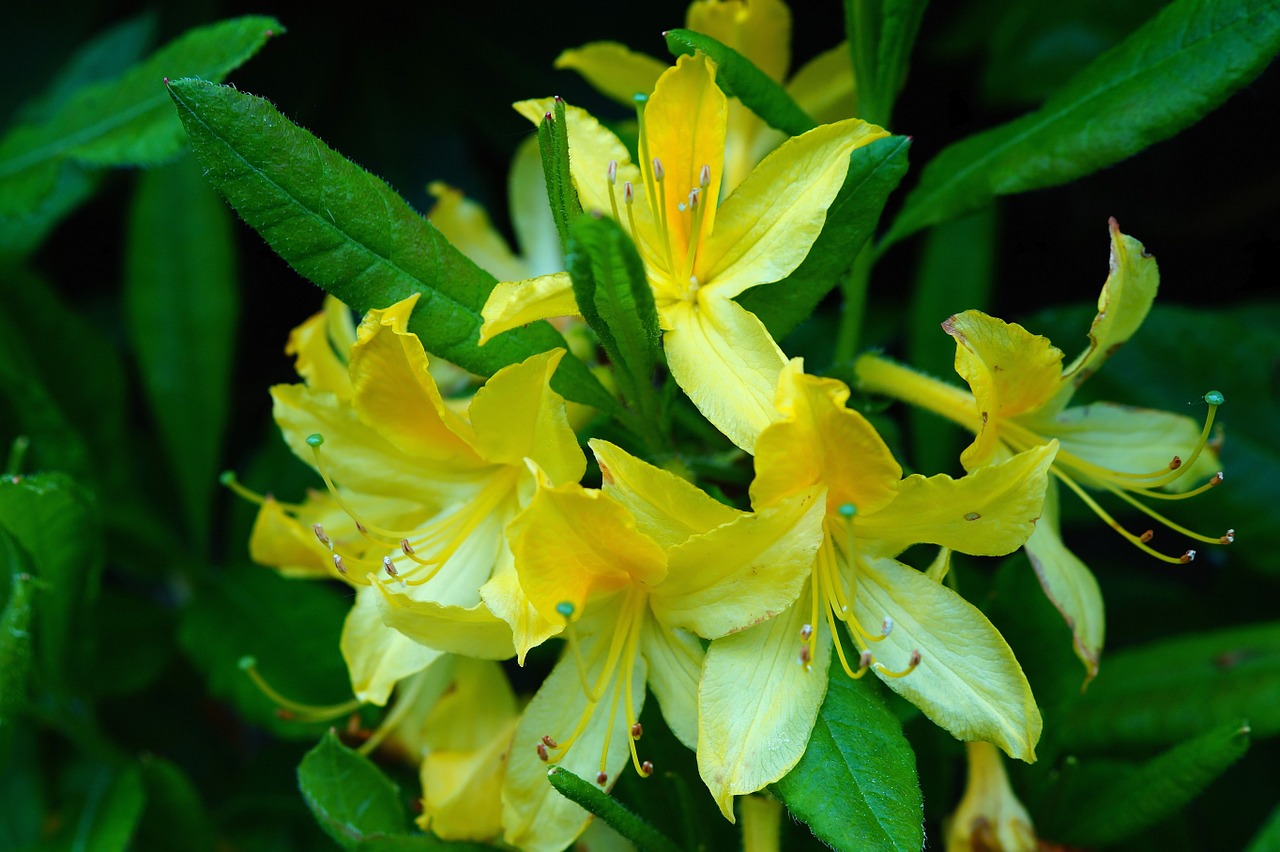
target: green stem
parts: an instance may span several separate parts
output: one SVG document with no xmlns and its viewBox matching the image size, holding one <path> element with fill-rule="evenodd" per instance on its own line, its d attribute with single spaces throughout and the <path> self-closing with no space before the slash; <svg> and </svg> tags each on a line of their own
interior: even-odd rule
<svg viewBox="0 0 1280 852">
<path fill-rule="evenodd" d="M 559 766 L 549 767 L 548 779 L 557 792 L 579 805 L 599 818 L 641 850 L 655 850 L 659 852 L 679 852 L 680 847 L 651 825 L 600 789 Z"/>
<path fill-rule="evenodd" d="M 834 355 L 832 363 L 842 363 L 851 361 L 858 348 L 862 324 L 865 313 L 868 288 L 871 270 L 875 262 L 875 254 L 865 247 L 857 257 L 848 275 L 842 285 L 843 301 L 842 312 Z"/>
<path fill-rule="evenodd" d="M 10 476 L 17 476 L 21 474 L 25 457 L 30 445 L 30 441 L 27 435 L 20 435 L 14 439 L 8 458 L 6 469 L 6 474 Z"/>
</svg>

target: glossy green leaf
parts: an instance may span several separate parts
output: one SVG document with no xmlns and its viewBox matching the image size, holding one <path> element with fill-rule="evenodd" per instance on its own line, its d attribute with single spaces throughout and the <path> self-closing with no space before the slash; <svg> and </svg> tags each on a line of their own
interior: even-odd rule
<svg viewBox="0 0 1280 852">
<path fill-rule="evenodd" d="M 1280 48 L 1280 4 L 1273 0 L 1177 0 L 1114 48 L 1089 65 L 1032 114 L 951 145 L 930 162 L 880 247 L 886 247 L 925 227 L 985 205 L 996 196 L 1063 184 L 1126 158 L 1194 123 L 1262 71 Z"/>
<path fill-rule="evenodd" d="M 240 715 L 280 736 L 295 739 L 312 739 L 327 727 L 323 724 L 292 721 L 276 714 L 277 706 L 265 696 L 239 666 L 245 656 L 255 657 L 263 679 L 289 699 L 307 704 L 330 705 L 351 699 L 347 669 L 339 651 L 340 631 L 350 603 L 323 585 L 280 577 L 270 569 L 258 566 L 234 567 L 196 588 L 192 602 L 184 611 L 178 634 L 180 645 L 206 677 L 209 692 L 234 704 Z"/>
<path fill-rule="evenodd" d="M 230 399 L 230 383 L 238 307 L 234 248 L 229 211 L 203 177 L 193 158 L 189 157 L 142 175 L 129 222 L 125 285 L 126 317 L 147 397 L 182 500 L 187 525 L 198 551 L 203 551 L 208 538 L 211 499 L 221 467 L 221 447 Z"/>
<path fill-rule="evenodd" d="M 179 845 L 188 852 L 213 852 L 217 835 L 200 793 L 186 774 L 172 762 L 152 755 L 143 757 L 139 767 L 146 796 L 146 806 L 136 832 L 134 842 L 137 849 L 164 849 Z"/>
<path fill-rule="evenodd" d="M 799 135 L 815 127 L 815 123 L 795 102 L 782 86 L 772 79 L 736 50 L 709 36 L 684 29 L 672 29 L 664 33 L 668 48 L 674 56 L 701 51 L 716 63 L 716 82 L 728 97 L 735 97 L 770 126 L 790 136 Z"/>
<path fill-rule="evenodd" d="M 567 252 L 570 223 L 581 214 L 581 205 L 571 175 L 565 103 L 558 96 L 555 100 L 554 112 L 546 115 L 540 123 L 538 129 L 538 141 L 549 204 L 563 250 Z"/>
<path fill-rule="evenodd" d="M 805 260 L 788 277 L 777 283 L 749 289 L 738 298 L 738 302 L 761 319 L 774 337 L 780 340 L 811 315 L 824 296 L 839 283 L 876 227 L 888 198 L 906 173 L 908 152 L 911 142 L 910 138 L 893 136 L 880 139 L 853 151 L 844 184 L 829 208 L 823 230 Z"/>
<path fill-rule="evenodd" d="M 397 787 L 368 759 L 343 745 L 331 729 L 303 759 L 298 768 L 298 781 L 303 797 L 322 828 L 343 848 L 352 849 L 369 836 L 404 832 L 409 822 L 401 803 Z"/>
<path fill-rule="evenodd" d="M 640 818 L 600 788 L 557 765 L 551 765 L 547 774 L 549 782 L 559 793 L 599 818 L 624 837 L 641 849 L 657 852 L 676 852 L 680 848 L 661 832 Z"/>
<path fill-rule="evenodd" d="M 884 126 L 889 124 L 896 99 L 906 80 L 910 56 L 928 0 L 844 0 L 845 19 L 857 88 L 859 116 L 872 123 Z"/>
<path fill-rule="evenodd" d="M 171 83 L 170 92 L 205 174 L 239 213 L 294 269 L 359 312 L 387 306 L 418 292 L 422 296 L 409 322 L 409 330 L 417 334 L 428 351 L 484 376 L 539 352 L 568 345 L 546 322 L 505 333 L 484 347 L 477 346 L 482 307 L 496 280 L 463 255 L 392 189 L 287 119 L 265 100 L 200 80 L 188 79 Z M 618 405 L 580 360 L 564 357 L 552 384 L 568 398 L 611 412 Z"/>
<path fill-rule="evenodd" d="M 0 215 L 13 215 L 34 209 L 55 187 L 61 162 L 65 159 L 92 166 L 154 165 L 176 155 L 184 143 L 182 128 L 169 107 L 162 84 L 165 79 L 192 75 L 219 81 L 258 51 L 272 34 L 284 31 L 279 23 L 270 17 L 250 16 L 195 29 L 173 41 L 117 79 L 84 86 L 44 122 L 17 127 L 0 141 Z"/>
<path fill-rule="evenodd" d="M 87 607 L 96 598 L 103 562 L 101 520 L 94 496 L 61 473 L 17 477 L 0 477 L 0 524 L 30 557 L 33 574 L 51 593 L 42 596 L 34 631 L 39 669 L 53 685 L 61 685 L 85 663 L 92 638 L 81 628 Z"/>
<path fill-rule="evenodd" d="M 881 699 L 879 683 L 870 677 L 852 681 L 834 661 L 830 668 L 828 690 L 805 753 L 795 768 L 772 787 L 794 816 L 806 823 L 818 839 L 838 850 L 882 849 L 887 850 L 919 850 L 924 844 L 922 799 L 916 773 L 915 755 L 902 732 L 901 725 Z"/>
<path fill-rule="evenodd" d="M 1280 621 L 1262 624 L 1188 635 L 1108 654 L 1095 680 L 1065 723 L 1061 734 L 1067 747 L 1083 751 L 1107 750 L 1121 744 L 1130 748 L 1162 746 L 1192 737 L 1208 728 L 1246 717 L 1257 737 L 1280 735 Z"/>
<path fill-rule="evenodd" d="M 1065 768 L 1059 788 L 1051 794 L 1057 800 L 1053 821 L 1037 820 L 1037 827 L 1045 837 L 1074 847 L 1093 848 L 1120 843 L 1179 811 L 1238 760 L 1250 746 L 1250 725 L 1238 720 L 1205 732 L 1136 767 L 1111 761 L 1102 761 L 1091 765 L 1084 762 Z"/>
</svg>

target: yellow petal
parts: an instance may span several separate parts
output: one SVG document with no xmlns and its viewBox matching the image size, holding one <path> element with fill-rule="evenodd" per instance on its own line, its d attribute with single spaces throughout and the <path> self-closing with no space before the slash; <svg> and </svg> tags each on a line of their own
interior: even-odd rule
<svg viewBox="0 0 1280 852">
<path fill-rule="evenodd" d="M 776 406 L 783 419 L 762 432 L 756 450 L 756 477 L 751 486 L 752 503 L 757 509 L 821 482 L 828 487 L 827 505 L 832 510 L 844 503 L 852 503 L 860 513 L 873 513 L 894 500 L 903 471 L 880 436 L 863 416 L 845 406 L 850 390 L 840 381 L 806 375 L 799 360 L 792 360 L 779 378 Z"/>
<path fill-rule="evenodd" d="M 730 300 L 722 298 L 699 298 L 697 305 L 680 301 L 663 311 L 664 325 L 670 329 L 664 336 L 664 346 L 670 371 L 677 382 L 706 418 L 743 450 L 751 453 L 759 433 L 777 417 L 773 403 L 774 389 L 786 359 L 763 325 L 754 315 Z"/>
<path fill-rule="evenodd" d="M 773 80 L 781 82 L 787 73 L 790 65 L 791 15 L 787 6 L 779 0 L 752 0 L 748 3 L 741 0 L 695 0 L 687 9 L 686 28 L 711 36 L 742 54 Z"/>
<path fill-rule="evenodd" d="M 786 87 L 793 100 L 818 124 L 830 123 L 856 115 L 856 91 L 851 56 L 848 43 L 842 42 L 835 47 L 816 56 L 796 71 Z"/>
<path fill-rule="evenodd" d="M 702 646 L 696 637 L 682 630 L 668 628 L 651 618 L 646 623 L 641 636 L 640 650 L 647 662 L 649 685 L 660 705 L 663 716 L 671 730 L 686 747 L 696 751 L 698 731 L 698 688 L 704 654 Z"/>
<path fill-rule="evenodd" d="M 1006 554 L 1020 547 L 1034 531 L 1036 521 L 1041 516 L 1049 469 L 1057 452 L 1056 442 L 1028 450 L 1000 463 L 987 465 L 957 480 L 944 474 L 926 478 L 917 474 L 904 479 L 895 502 L 877 513 L 854 516 L 854 529 L 864 551 L 892 557 L 916 542 L 935 544 L 968 554 L 993 556 Z"/>
<path fill-rule="evenodd" d="M 357 592 L 355 604 L 345 620 L 340 645 L 343 656 L 347 663 L 355 696 L 362 701 L 384 706 L 397 682 L 420 671 L 440 656 L 441 651 L 423 646 L 383 624 L 378 604 L 379 596 L 376 587 L 363 587 Z"/>
<path fill-rule="evenodd" d="M 513 557 L 504 542 L 503 552 L 496 564 L 492 576 L 480 589 L 480 597 L 491 612 L 510 626 L 518 664 L 523 666 L 527 652 L 562 630 L 563 619 L 552 622 L 541 616 L 529 601 L 520 584 Z"/>
<path fill-rule="evenodd" d="M 975 742 L 966 744 L 969 767 L 965 793 L 947 829 L 946 852 L 1034 852 L 1043 847 L 1038 843 L 1029 813 L 1017 798 L 1008 780 L 999 752 L 990 743 Z"/>
<path fill-rule="evenodd" d="M 491 613 L 483 602 L 468 607 L 412 598 L 399 594 L 376 582 L 372 587 L 384 632 L 394 633 L 415 648 L 430 649 L 484 659 L 506 659 L 514 655 L 511 627 Z"/>
<path fill-rule="evenodd" d="M 699 185 L 702 166 L 709 166 L 710 184 L 705 191 L 701 235 L 713 233 L 723 169 L 727 108 L 726 98 L 715 82 L 715 67 L 700 53 L 695 56 L 682 56 L 658 80 L 644 112 L 644 141 L 649 157 L 662 160 L 665 190 L 659 197 L 665 200 L 666 232 L 674 262 L 680 267 L 690 245 L 692 217 L 688 211 L 688 193 Z"/>
<path fill-rule="evenodd" d="M 589 443 L 600 467 L 605 494 L 622 505 L 636 518 L 638 528 L 665 549 L 678 545 L 694 535 L 703 533 L 734 520 L 742 513 L 714 499 L 688 481 L 638 459 L 603 439 L 592 439 Z"/>
<path fill-rule="evenodd" d="M 1153 303 L 1159 284 L 1159 273 L 1155 258 L 1147 252 L 1140 242 L 1120 232 L 1114 217 L 1109 223 L 1110 239 L 1109 275 L 1097 301 L 1098 313 L 1089 331 L 1090 345 L 1064 371 L 1062 377 L 1064 385 L 1053 402 L 1056 408 L 1064 408 L 1075 389 L 1139 329 Z"/>
<path fill-rule="evenodd" d="M 780 616 L 755 627 L 713 641 L 707 651 L 699 693 L 698 771 L 727 819 L 733 820 L 733 796 L 754 792 L 781 778 L 795 766 L 804 752 L 827 686 L 827 671 L 831 654 L 831 640 L 824 621 L 819 623 L 816 657 L 807 671 L 799 661 L 801 627 L 810 619 L 808 585 L 796 605 Z"/>
<path fill-rule="evenodd" d="M 792 605 L 809 575 L 823 539 L 823 519 L 826 508 L 825 493 L 821 487 L 814 488 L 740 518 L 670 549 L 667 579 L 652 593 L 651 606 L 656 618 L 669 626 L 683 627 L 705 638 L 715 639 L 773 617 Z"/>
<path fill-rule="evenodd" d="M 559 852 L 574 841 L 590 819 L 586 811 L 559 794 L 546 779 L 548 764 L 539 760 L 534 747 L 545 734 L 564 743 L 585 708 L 586 698 L 575 661 L 567 656 L 558 663 L 529 704 L 517 728 L 502 793 L 504 842 L 527 852 Z M 564 768 L 593 784 L 600 767 L 606 734 L 610 740 L 604 763 L 608 777 L 606 788 L 610 788 L 631 758 L 624 714 L 618 713 L 610 730 L 610 714 L 602 701 L 569 752 L 555 760 Z M 636 658 L 631 673 L 631 687 L 638 717 L 645 694 L 646 665 L 642 656 Z M 594 649 L 590 633 L 583 635 L 582 655 L 589 661 L 588 678 L 595 681 L 607 655 L 603 649 Z"/>
<path fill-rule="evenodd" d="M 524 265 L 514 254 L 505 240 L 494 227 L 483 207 L 465 196 L 461 191 L 441 182 L 432 182 L 427 190 L 437 201 L 426 217 L 447 240 L 483 269 L 500 280 L 516 280 L 528 277 Z"/>
<path fill-rule="evenodd" d="M 650 538 L 637 531 L 635 520 L 623 506 L 598 491 L 585 489 L 573 482 L 552 489 L 542 476 L 529 506 L 513 520 L 507 531 L 521 585 L 535 609 L 553 624 L 564 622 L 555 607 L 566 601 L 581 615 L 590 596 L 605 596 L 636 584 L 653 588 L 666 576 L 666 553 Z"/>
<path fill-rule="evenodd" d="M 529 136 L 518 147 L 512 162 L 508 185 L 508 199 L 511 219 L 526 270 L 519 277 L 539 276 L 565 269 L 559 236 L 551 213 L 538 143 L 536 136 Z"/>
<path fill-rule="evenodd" d="M 249 550 L 251 558 L 257 563 L 274 567 L 286 576 L 302 578 L 330 578 L 333 574 L 333 562 L 329 549 L 320 543 L 312 529 L 304 526 L 285 512 L 277 501 L 268 496 L 258 511 L 250 537 Z"/>
<path fill-rule="evenodd" d="M 820 127 L 788 140 L 766 157 L 721 205 L 715 227 L 700 249 L 696 266 L 697 279 L 723 298 L 731 298 L 756 285 L 775 282 L 789 275 L 805 258 L 823 228 L 829 207 L 844 183 L 852 150 L 888 135 L 883 129 L 854 118 Z"/>
<path fill-rule="evenodd" d="M 853 612 L 864 625 L 879 625 L 886 616 L 893 618 L 895 626 L 886 639 L 875 643 L 871 649 L 879 662 L 891 670 L 905 668 L 914 649 L 922 654 L 918 668 L 902 678 L 882 677 L 884 683 L 920 708 L 926 716 L 958 738 L 967 741 L 983 740 L 997 744 L 1013 757 L 1033 763 L 1042 721 L 1027 680 L 1007 643 L 985 616 L 953 591 L 918 572 L 889 558 L 863 558 L 857 574 Z"/>
<path fill-rule="evenodd" d="M 478 343 L 482 345 L 503 332 L 540 320 L 579 314 L 569 275 L 563 271 L 525 280 L 499 282 L 491 292 L 482 310 L 483 322 Z"/>
<path fill-rule="evenodd" d="M 1025 548 L 1028 557 L 1046 595 L 1063 616 L 1072 633 L 1074 650 L 1086 668 L 1085 684 L 1097 674 L 1100 656 L 1105 637 L 1105 619 L 1103 599 L 1097 582 L 1088 568 L 1063 544 L 1058 527 L 1058 493 L 1056 483 L 1051 483 L 1046 493 L 1044 512 Z"/>
<path fill-rule="evenodd" d="M 1007 323 L 977 311 L 965 311 L 946 320 L 942 328 L 956 340 L 955 370 L 970 384 L 978 408 L 981 425 L 975 441 L 962 454 L 961 460 L 967 470 L 972 470 L 990 460 L 1000 439 L 1000 419 L 1033 412 L 1052 398 L 1060 383 L 1062 353 L 1045 337 L 1032 334 L 1019 325 Z"/>
<path fill-rule="evenodd" d="M 351 386 L 346 357 L 355 337 L 349 309 L 334 297 L 326 295 L 323 310 L 309 318 L 291 332 L 286 348 L 286 354 L 296 356 L 295 368 L 310 389 L 334 393 L 338 398 L 349 399 L 351 395 Z"/>
<path fill-rule="evenodd" d="M 599 92 L 628 108 L 634 108 L 633 96 L 638 93 L 649 94 L 667 65 L 651 56 L 633 51 L 624 45 L 613 41 L 591 42 L 581 47 L 563 51 L 555 61 L 555 68 L 574 70 Z"/>
</svg>

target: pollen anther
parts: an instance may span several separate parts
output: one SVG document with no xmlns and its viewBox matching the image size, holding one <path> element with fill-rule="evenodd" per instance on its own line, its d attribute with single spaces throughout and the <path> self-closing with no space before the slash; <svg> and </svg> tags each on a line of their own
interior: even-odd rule
<svg viewBox="0 0 1280 852">
<path fill-rule="evenodd" d="M 1194 561 L 1197 552 L 1193 549 L 1186 551 L 1180 558 L 1179 560 L 1183 565 Z"/>
</svg>

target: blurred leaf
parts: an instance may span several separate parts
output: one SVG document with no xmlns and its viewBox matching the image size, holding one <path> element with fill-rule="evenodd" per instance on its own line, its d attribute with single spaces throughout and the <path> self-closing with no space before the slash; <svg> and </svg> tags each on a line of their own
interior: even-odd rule
<svg viewBox="0 0 1280 852">
<path fill-rule="evenodd" d="M 925 227 L 981 207 L 996 196 L 1063 184 L 1126 158 L 1196 122 L 1264 69 L 1280 47 L 1280 8 L 1274 0 L 1177 0 L 1120 44 L 1084 69 L 1034 113 L 951 145 L 930 162 L 880 246 L 881 250 Z"/>
<path fill-rule="evenodd" d="M 179 847 L 188 852 L 212 852 L 215 847 L 215 834 L 213 825 L 205 809 L 201 795 L 184 772 L 168 760 L 153 756 L 145 756 L 140 765 L 141 775 L 146 797 L 146 806 L 137 829 L 133 848 L 158 850 Z"/>
<path fill-rule="evenodd" d="M 39 247 L 50 231 L 68 214 L 94 194 L 100 182 L 100 174 L 69 161 L 63 161 L 59 166 L 52 188 L 35 206 L 21 213 L 10 215 L 0 214 L 0 258 L 26 256 Z"/>
<path fill-rule="evenodd" d="M 1280 806 L 1277 806 L 1271 813 L 1266 822 L 1251 841 L 1245 852 L 1275 852 L 1280 849 Z"/>
<path fill-rule="evenodd" d="M 19 727 L 19 717 L 25 706 L 28 694 L 28 675 L 31 667 L 32 653 L 31 628 L 33 609 L 34 578 L 30 575 L 30 558 L 4 528 L 0 527 L 0 582 L 7 587 L 7 597 L 0 613 L 0 764 L 6 763 L 14 735 Z"/>
<path fill-rule="evenodd" d="M 348 606 L 332 589 L 315 582 L 283 579 L 266 567 L 233 567 L 198 587 L 190 605 L 184 610 L 179 630 L 179 644 L 206 677 L 210 693 L 231 702 L 247 720 L 267 728 L 279 736 L 295 739 L 313 739 L 326 725 L 286 720 L 276 714 L 276 705 L 259 690 L 240 667 L 242 656 L 255 656 L 262 676 L 277 690 L 292 700 L 325 705 L 351 698 L 347 669 L 338 648 L 341 628 Z"/>
<path fill-rule="evenodd" d="M 1088 692 L 1065 721 L 1061 734 L 1066 747 L 1082 751 L 1103 751 L 1120 747 L 1148 747 L 1168 745 L 1194 736 L 1212 726 L 1247 717 L 1256 737 L 1280 735 L 1280 621 L 1166 639 L 1141 647 L 1108 654 Z"/>
<path fill-rule="evenodd" d="M 948 379 L 956 375 L 953 367 L 956 344 L 940 327 L 949 316 L 971 309 L 982 310 L 987 306 L 994 276 L 996 228 L 995 208 L 990 206 L 977 213 L 933 229 L 926 238 L 909 309 L 907 336 L 908 363 L 918 371 Z M 913 407 L 908 412 L 913 448 L 912 459 L 916 470 L 932 472 L 954 471 L 965 440 L 955 426 L 933 414 Z"/>
<path fill-rule="evenodd" d="M 1083 762 L 1065 771 L 1052 817 L 1037 816 L 1036 824 L 1042 836 L 1073 846 L 1092 848 L 1120 843 L 1180 810 L 1239 759 L 1249 747 L 1249 724 L 1238 720 L 1196 736 L 1138 767 L 1111 761 L 1101 761 L 1091 765 Z"/>
<path fill-rule="evenodd" d="M 800 135 L 816 127 L 814 121 L 795 102 L 782 86 L 767 75 L 747 58 L 734 49 L 707 35 L 680 28 L 665 31 L 664 36 L 668 47 L 673 56 L 692 55 L 699 50 L 709 57 L 716 65 L 715 81 L 727 97 L 735 97 L 768 125 L 790 136 Z"/>
<path fill-rule="evenodd" d="M 40 601 L 40 612 L 34 631 L 40 669 L 56 686 L 77 670 L 68 668 L 74 655 L 81 664 L 92 640 L 83 628 L 86 608 L 96 598 L 102 565 L 102 539 L 99 512 L 93 496 L 68 477 L 57 473 L 0 478 L 0 527 L 6 530 L 30 556 L 35 576 L 51 591 Z"/>
<path fill-rule="evenodd" d="M 771 787 L 786 804 L 792 815 L 806 823 L 816 838 L 836 849 L 868 849 L 919 850 L 924 846 L 923 806 L 916 774 L 914 753 L 902 733 L 900 723 L 881 700 L 878 682 L 870 678 L 850 679 L 834 659 L 829 671 L 829 688 L 804 755 L 792 771 Z"/>
<path fill-rule="evenodd" d="M 221 466 L 221 447 L 230 399 L 230 377 L 235 343 L 238 302 L 230 213 L 205 180 L 193 158 L 186 157 L 168 166 L 142 174 L 130 218 L 126 264 L 125 305 L 130 334 L 138 359 L 144 385 L 184 506 L 187 524 L 199 552 L 204 552 L 208 539 L 211 498 Z"/>
<path fill-rule="evenodd" d="M 0 758 L 0 800 L 5 803 L 0 809 L 0 849 L 21 850 L 33 847 L 40 836 L 45 810 L 44 776 L 45 768 L 37 753 L 37 736 L 15 738 L 10 750 Z"/>
<path fill-rule="evenodd" d="M 155 603 L 108 588 L 103 592 L 92 614 L 97 657 L 92 669 L 86 672 L 85 680 L 88 691 L 95 695 L 128 695 L 142 690 L 156 679 L 172 659 L 175 652 L 173 633 L 175 629 L 174 618 L 170 611 Z"/>
<path fill-rule="evenodd" d="M 496 281 L 445 240 L 438 231 L 383 182 L 354 164 L 284 117 L 265 100 L 199 80 L 189 79 L 171 83 L 170 91 L 206 175 L 239 213 L 294 269 L 359 312 L 388 306 L 415 293 L 423 294 L 409 321 L 409 330 L 419 336 L 428 351 L 484 376 L 532 355 L 568 344 L 549 324 L 539 323 L 503 334 L 484 347 L 477 346 L 481 308 Z M 564 357 L 552 383 L 565 397 L 608 411 L 617 410 L 617 403 L 576 357 Z"/>
<path fill-rule="evenodd" d="M 570 223 L 582 213 L 580 202 L 571 177 L 565 105 L 563 100 L 556 97 L 553 113 L 548 113 L 538 125 L 538 141 L 548 200 L 562 249 L 567 252 Z"/>
<path fill-rule="evenodd" d="M 871 123 L 886 126 L 890 123 L 894 103 L 906 80 L 912 50 L 928 0 L 844 0 L 845 20 L 857 88 L 858 115 Z"/>
<path fill-rule="evenodd" d="M 302 794 L 322 828 L 340 845 L 348 849 L 356 849 L 361 840 L 373 835 L 399 833 L 406 829 L 408 820 L 400 801 L 398 789 L 383 773 L 366 758 L 341 744 L 333 731 L 329 731 L 315 748 L 307 753 L 298 768 L 298 781 Z"/>
<path fill-rule="evenodd" d="M 824 296 L 839 283 L 876 227 L 888 197 L 906 173 L 910 138 L 893 136 L 879 139 L 853 151 L 844 184 L 828 210 L 823 230 L 804 261 L 787 278 L 773 284 L 751 288 L 736 300 L 761 320 L 776 339 L 780 340 L 811 315 Z"/>
<path fill-rule="evenodd" d="M 85 85 L 61 104 L 61 108 L 44 122 L 16 127 L 0 141 L 0 215 L 13 215 L 32 210 L 54 189 L 62 159 L 93 166 L 153 165 L 175 156 L 184 143 L 181 125 L 170 110 L 161 84 L 164 79 L 193 75 L 220 80 L 258 51 L 272 33 L 283 31 L 279 23 L 270 17 L 249 16 L 193 30 L 176 39 L 115 80 Z"/>
<path fill-rule="evenodd" d="M 603 821 L 625 838 L 641 849 L 659 852 L 676 852 L 680 848 L 660 831 L 628 809 L 602 789 L 557 765 L 551 765 L 547 773 L 548 781 L 561 795 L 580 806 Z"/>
<path fill-rule="evenodd" d="M 102 764 L 91 777 L 86 798 L 80 811 L 71 822 L 70 848 L 79 852 L 124 852 L 131 847 L 132 838 L 146 804 L 146 793 L 137 766 L 129 766 L 118 770 Z"/>
<path fill-rule="evenodd" d="M 445 841 L 431 835 L 419 834 L 402 834 L 372 837 L 359 842 L 355 849 L 359 852 L 422 852 L 422 850 L 453 850 L 453 852 L 485 852 L 499 848 L 488 844 L 459 841 Z"/>
</svg>

